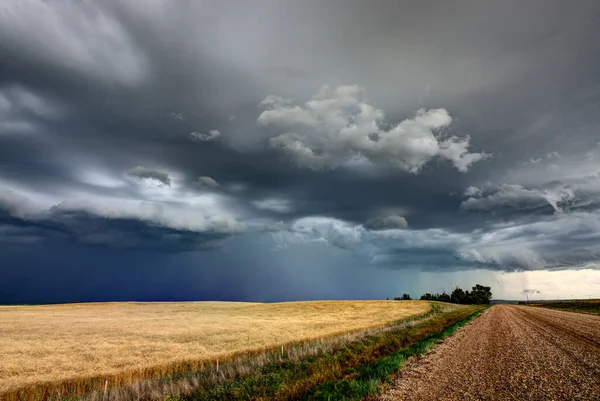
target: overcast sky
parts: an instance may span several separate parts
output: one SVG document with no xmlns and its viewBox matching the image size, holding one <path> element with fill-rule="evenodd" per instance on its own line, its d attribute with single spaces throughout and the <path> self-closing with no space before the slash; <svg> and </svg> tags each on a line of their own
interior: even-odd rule
<svg viewBox="0 0 600 401">
<path fill-rule="evenodd" d="M 537 290 L 536 298 L 600 297 L 600 9 L 597 0 L 570 2 L 549 0 L 507 1 L 221 1 L 205 2 L 61 1 L 5 0 L 0 11 L 0 302 L 53 302 L 95 300 L 207 300 L 380 299 L 410 293 L 451 291 L 454 286 L 491 285 L 495 298 L 523 298 L 522 290 Z"/>
</svg>

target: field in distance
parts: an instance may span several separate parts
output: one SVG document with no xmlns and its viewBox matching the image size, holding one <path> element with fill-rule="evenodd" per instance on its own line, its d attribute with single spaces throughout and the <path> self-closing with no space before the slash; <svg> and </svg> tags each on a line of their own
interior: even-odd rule
<svg viewBox="0 0 600 401">
<path fill-rule="evenodd" d="M 193 367 L 195 363 L 266 349 L 295 342 L 331 336 L 342 333 L 381 326 L 413 316 L 426 313 L 431 307 L 427 301 L 313 301 L 277 303 L 195 302 L 155 303 L 96 303 L 34 306 L 0 306 L 0 399 L 2 394 L 33 386 L 47 386 L 55 383 L 81 381 L 81 388 L 87 387 L 85 381 L 92 378 L 112 376 L 122 382 L 139 377 L 141 371 L 145 375 L 161 374 L 178 363 Z"/>
<path fill-rule="evenodd" d="M 594 299 L 590 300 L 576 300 L 554 301 L 544 301 L 532 303 L 527 305 L 558 310 L 592 314 L 600 315 L 600 299 Z"/>
</svg>

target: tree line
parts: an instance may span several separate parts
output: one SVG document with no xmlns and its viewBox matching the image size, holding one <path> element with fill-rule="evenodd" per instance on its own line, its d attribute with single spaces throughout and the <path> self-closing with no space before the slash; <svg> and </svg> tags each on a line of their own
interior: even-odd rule
<svg viewBox="0 0 600 401">
<path fill-rule="evenodd" d="M 437 293 L 436 294 L 426 293 L 421 296 L 419 300 L 429 300 L 460 304 L 490 304 L 492 296 L 491 287 L 478 284 L 476 284 L 471 291 L 467 290 L 465 291 L 458 286 L 448 295 L 444 290 L 441 294 Z M 405 293 L 400 297 L 395 297 L 394 300 L 410 300 L 412 299 L 410 295 Z"/>
</svg>

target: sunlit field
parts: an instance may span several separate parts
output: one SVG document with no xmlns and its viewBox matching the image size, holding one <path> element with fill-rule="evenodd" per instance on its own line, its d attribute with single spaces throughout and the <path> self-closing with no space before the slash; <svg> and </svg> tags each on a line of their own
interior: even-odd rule
<svg viewBox="0 0 600 401">
<path fill-rule="evenodd" d="M 63 382 L 81 383 L 81 388 L 87 388 L 86 380 L 105 378 L 123 383 L 129 380 L 176 371 L 178 367 L 193 368 L 235 355 L 270 349 L 287 344 L 380 326 L 426 312 L 430 309 L 430 303 L 418 301 L 316 301 L 266 304 L 256 303 L 202 302 L 178 303 L 100 303 L 36 306 L 0 306 L 0 394 L 30 387 L 42 387 Z"/>
</svg>

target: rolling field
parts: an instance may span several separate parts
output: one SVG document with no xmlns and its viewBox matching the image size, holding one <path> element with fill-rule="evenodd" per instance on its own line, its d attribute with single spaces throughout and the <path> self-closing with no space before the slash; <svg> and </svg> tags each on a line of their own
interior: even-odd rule
<svg viewBox="0 0 600 401">
<path fill-rule="evenodd" d="M 69 389 L 87 390 L 106 379 L 119 383 L 201 367 L 205 363 L 234 356 L 273 348 L 282 345 L 380 326 L 428 312 L 430 303 L 418 301 L 315 301 L 266 304 L 254 303 L 202 302 L 174 303 L 98 303 L 38 306 L 0 306 L 0 399 L 9 394 L 26 394 L 28 388 L 39 394 L 40 389 L 60 389 L 61 385 L 67 383 Z"/>
</svg>

